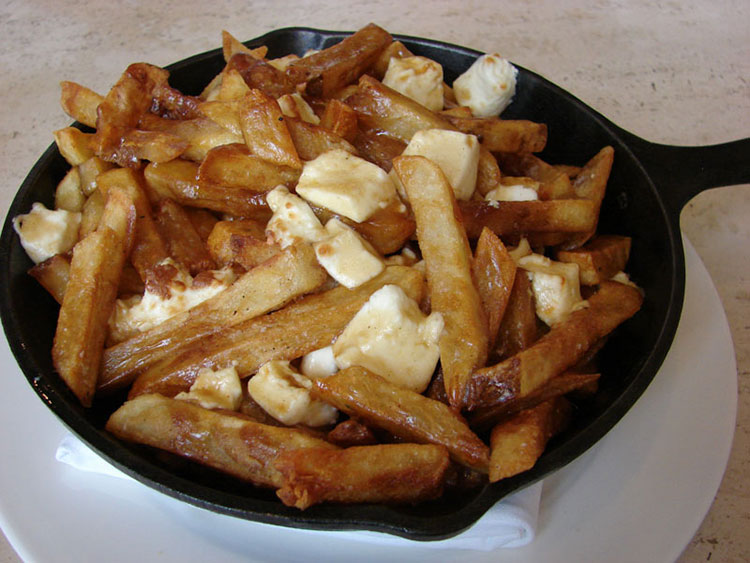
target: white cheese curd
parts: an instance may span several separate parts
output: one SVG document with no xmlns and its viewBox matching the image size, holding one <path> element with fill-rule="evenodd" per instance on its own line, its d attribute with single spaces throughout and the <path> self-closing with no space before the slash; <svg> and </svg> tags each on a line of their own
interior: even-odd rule
<svg viewBox="0 0 750 563">
<path fill-rule="evenodd" d="M 516 90 L 517 69 L 507 60 L 496 53 L 481 56 L 473 63 L 471 67 L 455 80 L 453 84 L 453 90 L 457 101 L 460 105 L 469 107 L 475 117 L 494 117 L 499 115 L 511 102 Z"/>
<path fill-rule="evenodd" d="M 113 313 L 109 320 L 110 339 L 115 342 L 120 342 L 160 324 L 175 315 L 192 308 L 222 291 L 231 285 L 237 277 L 231 267 L 201 273 L 201 281 L 198 285 L 185 269 L 170 258 L 161 262 L 159 266 L 167 265 L 175 268 L 176 274 L 167 286 L 168 292 L 150 291 L 148 284 L 142 296 L 134 296 L 129 298 L 116 300 Z"/>
<path fill-rule="evenodd" d="M 520 240 L 518 246 L 508 249 L 508 253 L 518 266 L 520 259 L 533 253 L 528 241 L 525 237 Z"/>
<path fill-rule="evenodd" d="M 395 186 L 386 172 L 376 165 L 340 149 L 334 149 L 323 154 L 305 164 L 296 188 L 297 193 L 312 204 L 321 206 L 357 222 L 365 221 L 377 211 L 385 207 L 397 197 Z"/>
<path fill-rule="evenodd" d="M 335 281 L 350 289 L 356 287 L 380 274 L 385 267 L 383 260 L 371 246 L 354 230 L 339 220 L 334 218 L 328 221 L 325 227 L 330 236 L 322 241 L 313 244 L 314 249 L 319 263 Z"/>
<path fill-rule="evenodd" d="M 300 57 L 294 54 L 290 54 L 279 58 L 267 60 L 267 63 L 281 72 L 285 72 L 289 65 L 295 61 L 299 60 Z"/>
<path fill-rule="evenodd" d="M 209 368 L 204 368 L 199 371 L 195 381 L 188 392 L 182 392 L 175 396 L 175 399 L 188 401 L 197 403 L 204 408 L 209 409 L 221 408 L 234 411 L 239 408 L 242 398 L 242 386 L 237 371 L 233 366 L 215 371 Z"/>
<path fill-rule="evenodd" d="M 277 101 L 283 114 L 286 116 L 296 118 L 315 125 L 320 124 L 320 118 L 314 112 L 308 103 L 298 92 L 290 94 L 286 94 L 278 98 Z"/>
<path fill-rule="evenodd" d="M 403 155 L 416 155 L 423 156 L 431 160 L 440 167 L 454 191 L 457 200 L 469 200 L 475 191 L 480 151 L 480 146 L 476 136 L 454 131 L 436 129 L 418 130 L 413 136 L 404 150 Z M 396 172 L 392 171 L 391 176 L 397 184 L 401 196 L 406 199 L 406 195 Z"/>
<path fill-rule="evenodd" d="M 622 284 L 627 285 L 642 291 L 640 287 L 632 281 L 626 272 L 620 271 L 610 278 L 611 280 Z"/>
<path fill-rule="evenodd" d="M 303 199 L 292 193 L 284 186 L 280 185 L 275 188 L 266 195 L 266 200 L 273 213 L 266 227 L 266 233 L 272 237 L 274 241 L 280 245 L 282 249 L 299 242 L 316 242 L 329 236 L 321 223 L 308 204 Z"/>
<path fill-rule="evenodd" d="M 520 184 L 516 184 L 514 185 L 501 185 L 486 194 L 484 199 L 491 201 L 531 201 L 538 200 L 538 194 L 536 190 L 530 187 Z"/>
<path fill-rule="evenodd" d="M 13 217 L 13 226 L 20 239 L 21 244 L 32 261 L 39 263 L 57 254 L 65 253 L 72 249 L 78 239 L 78 232 L 81 220 L 81 213 L 67 211 L 63 209 L 49 210 L 42 203 L 34 202 L 30 213 Z"/>
<path fill-rule="evenodd" d="M 581 297 L 580 291 L 579 268 L 578 264 L 557 262 L 538 254 L 530 254 L 518 260 L 518 266 L 526 270 L 531 280 L 536 303 L 536 312 L 538 317 L 549 326 L 557 325 L 567 319 L 571 312 L 589 305 Z"/>
<path fill-rule="evenodd" d="M 433 111 L 442 111 L 444 102 L 443 81 L 443 67 L 435 61 L 421 56 L 411 56 L 402 58 L 392 57 L 382 81 L 383 84 L 414 100 Z"/>
<path fill-rule="evenodd" d="M 310 379 L 296 372 L 287 361 L 273 360 L 262 365 L 258 373 L 250 378 L 247 385 L 250 396 L 270 415 L 277 420 L 287 425 L 302 424 L 313 427 L 331 424 L 336 421 L 338 412 L 334 407 L 322 401 L 313 399 L 310 394 L 312 383 Z"/>
<path fill-rule="evenodd" d="M 311 352 L 302 357 L 300 365 L 300 372 L 308 378 L 313 379 L 325 378 L 336 373 L 338 370 L 333 353 L 333 346 L 327 346 Z"/>
<path fill-rule="evenodd" d="M 356 365 L 366 368 L 397 385 L 420 393 L 427 388 L 439 358 L 438 341 L 444 326 L 443 316 L 435 311 L 426 317 L 420 310 L 418 304 L 396 285 L 386 285 L 374 293 L 353 318 L 333 345 L 334 358 L 340 369 Z"/>
</svg>

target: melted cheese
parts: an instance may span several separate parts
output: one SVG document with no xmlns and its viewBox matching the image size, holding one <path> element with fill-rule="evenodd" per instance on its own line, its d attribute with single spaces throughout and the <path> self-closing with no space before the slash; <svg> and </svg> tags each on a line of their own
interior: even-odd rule
<svg viewBox="0 0 750 563">
<path fill-rule="evenodd" d="M 419 56 L 412 56 L 402 58 L 392 57 L 382 81 L 383 84 L 414 100 L 433 111 L 439 111 L 443 109 L 444 98 L 443 85 L 443 70 L 440 64 L 427 58 Z"/>
<path fill-rule="evenodd" d="M 302 357 L 300 365 L 300 372 L 307 377 L 311 379 L 323 378 L 332 375 L 338 371 L 333 352 L 332 346 L 328 346 L 309 353 Z"/>
<path fill-rule="evenodd" d="M 296 188 L 298 194 L 313 204 L 321 206 L 357 222 L 365 221 L 378 210 L 384 208 L 396 198 L 396 191 L 392 181 L 386 172 L 376 165 L 340 149 L 334 149 L 323 154 L 305 164 Z"/>
<path fill-rule="evenodd" d="M 20 239 L 21 244 L 32 261 L 39 263 L 57 254 L 65 253 L 72 249 L 78 239 L 78 232 L 81 220 L 81 213 L 68 211 L 63 209 L 49 210 L 42 203 L 36 202 L 28 214 L 20 215 L 13 218 L 13 226 Z"/>
<path fill-rule="evenodd" d="M 557 262 L 538 254 L 530 254 L 519 259 L 517 265 L 526 270 L 531 280 L 536 303 L 536 312 L 538 317 L 550 327 L 566 320 L 570 313 L 579 308 L 587 306 L 580 293 L 579 269 L 578 264 Z"/>
<path fill-rule="evenodd" d="M 200 369 L 195 381 L 188 392 L 182 392 L 175 396 L 175 399 L 189 401 L 200 404 L 203 408 L 210 409 L 220 408 L 230 410 L 238 410 L 242 399 L 242 388 L 240 379 L 234 366 L 216 371 L 209 368 Z"/>
<path fill-rule="evenodd" d="M 313 383 L 306 377 L 293 370 L 287 361 L 274 360 L 266 363 L 260 369 L 248 382 L 247 386 L 250 396 L 270 415 L 277 420 L 287 425 L 303 424 L 309 426 L 321 426 L 334 423 L 337 418 L 337 410 L 326 403 L 312 398 L 309 391 Z"/>
<path fill-rule="evenodd" d="M 469 107 L 475 117 L 491 117 L 498 116 L 510 103 L 515 94 L 516 82 L 518 71 L 511 63 L 497 54 L 487 54 L 478 58 L 469 69 L 456 79 L 453 84 L 453 90 L 457 101 L 460 105 Z"/>
<path fill-rule="evenodd" d="M 354 230 L 336 218 L 329 220 L 325 227 L 330 236 L 324 240 L 313 245 L 319 263 L 337 282 L 350 289 L 356 287 L 378 275 L 385 267 L 383 260 L 369 244 Z"/>
<path fill-rule="evenodd" d="M 302 198 L 290 193 L 286 187 L 279 185 L 266 195 L 267 202 L 274 214 L 267 224 L 266 231 L 281 248 L 285 248 L 299 242 L 315 242 L 326 238 L 328 234 L 310 207 Z"/>
<path fill-rule="evenodd" d="M 537 191 L 530 187 L 519 184 L 515 184 L 513 185 L 501 185 L 486 194 L 484 199 L 491 201 L 531 201 L 538 200 L 538 195 Z"/>
<path fill-rule="evenodd" d="M 418 392 L 424 391 L 428 386 L 439 358 L 438 340 L 444 325 L 443 316 L 435 312 L 425 317 L 417 303 L 398 286 L 387 285 L 374 293 L 353 318 L 333 345 L 334 358 L 341 369 L 355 365 L 362 366 L 400 386 Z"/>
</svg>

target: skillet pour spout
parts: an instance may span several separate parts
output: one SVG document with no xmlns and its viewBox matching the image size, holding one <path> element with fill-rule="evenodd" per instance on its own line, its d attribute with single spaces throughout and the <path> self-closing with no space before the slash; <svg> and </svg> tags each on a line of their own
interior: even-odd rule
<svg viewBox="0 0 750 563">
<path fill-rule="evenodd" d="M 688 200 L 702 190 L 718 186 L 750 182 L 750 138 L 708 147 L 677 147 L 650 143 L 620 128 L 565 91 L 531 71 L 519 67 L 516 99 L 502 117 L 547 123 L 550 141 L 540 157 L 552 163 L 583 164 L 606 144 L 615 148 L 615 159 L 599 221 L 599 232 L 631 236 L 632 250 L 628 271 L 646 293 L 642 310 L 618 329 L 601 352 L 602 381 L 597 399 L 580 411 L 573 426 L 554 440 L 532 470 L 472 492 L 413 507 L 359 505 L 341 506 L 315 506 L 303 512 L 283 506 L 267 491 L 229 481 L 206 469 L 180 466 L 179 470 L 152 452 L 120 442 L 104 431 L 104 424 L 116 404 L 98 400 L 92 409 L 83 409 L 54 371 L 50 356 L 58 308 L 51 298 L 26 273 L 31 265 L 13 232 L 11 218 L 27 211 L 36 200 L 51 206 L 56 185 L 66 173 L 66 164 L 54 145 L 44 153 L 23 183 L 10 207 L 0 240 L 0 310 L 5 333 L 19 365 L 36 393 L 69 429 L 106 460 L 139 481 L 166 494 L 204 508 L 245 519 L 293 527 L 326 530 L 376 530 L 418 540 L 439 540 L 456 534 L 475 523 L 498 500 L 541 479 L 581 455 L 612 428 L 639 397 L 656 374 L 672 342 L 681 311 L 685 280 L 679 213 Z M 270 58 L 328 47 L 350 33 L 299 28 L 279 29 L 245 43 L 248 47 L 268 46 Z M 220 48 L 168 66 L 171 86 L 196 96 L 225 65 Z M 433 58 L 443 65 L 445 79 L 449 84 L 482 53 L 467 48 L 414 37 L 396 36 L 415 54 Z"/>
</svg>

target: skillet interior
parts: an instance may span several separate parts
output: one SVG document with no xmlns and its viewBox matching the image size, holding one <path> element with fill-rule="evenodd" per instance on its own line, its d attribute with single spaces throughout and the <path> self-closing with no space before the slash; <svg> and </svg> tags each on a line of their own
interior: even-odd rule
<svg viewBox="0 0 750 563">
<path fill-rule="evenodd" d="M 21 368 L 40 397 L 74 433 L 115 465 L 137 479 L 165 493 L 206 508 L 257 521 L 318 529 L 376 529 L 416 539 L 438 539 L 455 534 L 473 523 L 500 498 L 534 482 L 577 457 L 604 435 L 624 414 L 653 378 L 670 344 L 679 317 L 684 281 L 682 250 L 675 220 L 666 210 L 659 193 L 628 145 L 632 138 L 578 100 L 532 72 L 520 68 L 516 100 L 502 116 L 545 122 L 549 127 L 549 144 L 541 156 L 552 163 L 583 164 L 607 143 L 616 149 L 615 161 L 600 219 L 599 232 L 625 234 L 634 238 L 628 272 L 647 293 L 642 310 L 615 333 L 601 353 L 603 378 L 597 400 L 580 407 L 573 426 L 549 444 L 547 451 L 531 471 L 466 495 L 452 496 L 409 509 L 365 505 L 343 506 L 316 506 L 302 512 L 283 506 L 272 492 L 259 490 L 207 469 L 141 447 L 120 443 L 102 430 L 109 413 L 122 401 L 122 396 L 95 402 L 95 408 L 83 410 L 55 373 L 51 363 L 50 353 L 58 306 L 25 272 L 31 265 L 13 232 L 9 218 L 27 211 L 35 200 L 51 206 L 55 187 L 68 167 L 53 145 L 45 152 L 22 186 L 9 211 L 0 242 L 0 309 L 8 340 Z M 271 57 L 323 48 L 341 39 L 346 34 L 297 28 L 274 31 L 247 44 L 269 46 Z M 171 84 L 187 93 L 196 94 L 224 67 L 220 49 L 171 65 Z M 480 53 L 432 41 L 400 37 L 413 52 L 441 61 L 449 85 Z"/>
</svg>

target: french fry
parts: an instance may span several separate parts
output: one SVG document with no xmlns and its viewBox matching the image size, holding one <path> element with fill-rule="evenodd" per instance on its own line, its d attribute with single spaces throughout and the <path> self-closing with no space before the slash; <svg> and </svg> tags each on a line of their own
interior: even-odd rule
<svg viewBox="0 0 750 563">
<path fill-rule="evenodd" d="M 406 143 L 398 139 L 371 129 L 360 129 L 358 133 L 352 142 L 359 155 L 367 160 L 376 164 L 388 172 L 392 169 L 392 160 L 396 157 L 401 155 L 406 147 Z"/>
<path fill-rule="evenodd" d="M 424 157 L 402 156 L 394 159 L 394 168 L 404 186 L 415 216 L 417 235 L 425 262 L 432 310 L 443 314 L 445 326 L 439 341 L 441 363 L 446 391 L 451 405 L 459 410 L 464 406 L 466 388 L 474 369 L 484 365 L 487 357 L 488 345 L 487 322 L 480 297 L 473 280 L 471 269 L 472 256 L 465 231 L 461 222 L 453 190 L 438 166 Z"/>
<path fill-rule="evenodd" d="M 594 201 L 582 199 L 570 199 L 568 200 L 531 201 L 465 201 L 459 202 L 460 211 L 468 237 L 472 239 L 478 238 L 483 228 L 487 227 L 500 237 L 510 236 L 521 237 L 529 234 L 564 233 L 568 235 L 585 232 L 597 224 L 598 206 Z"/>
<path fill-rule="evenodd" d="M 490 429 L 494 425 L 524 410 L 533 408 L 542 403 L 578 390 L 582 390 L 593 384 L 597 383 L 600 377 L 600 373 L 584 373 L 566 372 L 556 377 L 552 378 L 549 382 L 523 398 L 513 400 L 485 409 L 481 409 L 472 413 L 468 418 L 471 428 L 479 432 Z"/>
<path fill-rule="evenodd" d="M 165 240 L 171 257 L 184 266 L 193 276 L 202 271 L 214 269 L 216 265 L 203 241 L 191 222 L 189 217 L 182 207 L 171 199 L 164 199 L 157 205 L 154 216 L 157 227 Z"/>
<path fill-rule="evenodd" d="M 349 447 L 356 446 L 373 445 L 377 443 L 377 439 L 372 431 L 369 427 L 353 418 L 350 418 L 346 420 L 338 423 L 326 436 L 326 440 L 340 447 Z"/>
<path fill-rule="evenodd" d="M 152 93 L 153 97 L 150 110 L 153 114 L 173 120 L 190 120 L 200 116 L 199 107 L 202 100 L 198 97 L 187 95 L 172 87 L 167 82 L 158 82 L 155 87 Z"/>
<path fill-rule="evenodd" d="M 579 265 L 580 283 L 586 285 L 595 285 L 601 283 L 601 281 L 609 279 L 617 273 L 624 270 L 629 257 L 631 242 L 629 237 L 613 235 L 597 235 L 579 249 L 571 250 L 559 250 L 556 254 L 556 260 L 563 262 L 572 262 Z"/>
<path fill-rule="evenodd" d="M 547 125 L 526 120 L 507 120 L 496 118 L 473 118 L 454 117 L 450 115 L 444 116 L 452 125 L 456 129 L 465 133 L 476 135 L 484 147 L 491 152 L 505 152 L 518 153 L 539 152 L 544 149 L 547 139 Z"/>
<path fill-rule="evenodd" d="M 144 395 L 125 403 L 111 415 L 106 425 L 107 430 L 123 440 L 144 444 L 174 453 L 260 486 L 279 487 L 283 485 L 282 474 L 274 467 L 273 462 L 280 453 L 299 448 L 335 449 L 333 445 L 298 430 L 261 424 L 240 415 L 209 410 L 186 401 L 172 399 L 157 395 Z"/>
<path fill-rule="evenodd" d="M 253 49 L 247 47 L 226 30 L 222 30 L 222 50 L 225 61 L 227 62 L 237 53 L 244 53 L 259 59 L 265 58 L 268 50 L 267 46 L 263 46 Z"/>
<path fill-rule="evenodd" d="M 250 54 L 244 53 L 235 53 L 228 62 L 224 72 L 235 70 L 240 74 L 247 85 L 252 89 L 259 89 L 267 95 L 275 99 L 285 94 L 293 94 L 296 90 L 295 85 L 288 79 L 286 75 L 264 60 L 259 59 Z"/>
<path fill-rule="evenodd" d="M 359 79 L 357 92 L 345 100 L 358 114 L 360 123 L 367 128 L 381 131 L 407 144 L 415 132 L 425 129 L 442 129 L 455 130 L 454 126 L 443 117 L 404 95 L 384 85 L 370 76 L 364 75 Z"/>
<path fill-rule="evenodd" d="M 539 198 L 543 200 L 552 199 L 571 199 L 575 194 L 569 176 L 564 172 L 545 162 L 533 154 L 527 153 L 520 154 L 514 153 L 500 153 L 497 158 L 504 173 L 511 176 L 526 176 L 532 178 L 540 183 L 538 190 Z"/>
<path fill-rule="evenodd" d="M 453 459 L 459 463 L 483 472 L 487 471 L 488 447 L 470 430 L 463 418 L 442 402 L 432 400 L 418 393 L 398 386 L 360 366 L 352 366 L 326 378 L 316 379 L 311 390 L 312 396 L 325 401 L 342 411 L 370 425 L 387 431 L 405 440 L 419 443 L 441 445 L 447 449 Z"/>
<path fill-rule="evenodd" d="M 473 374 L 468 389 L 469 398 L 468 402 L 469 410 L 492 406 L 512 399 L 525 397 L 551 379 L 576 364 L 586 353 L 589 348 L 638 311 L 644 299 L 637 288 L 615 282 L 603 282 L 599 290 L 588 299 L 588 306 L 571 313 L 568 319 L 556 325 L 545 335 L 528 348 L 495 365 L 479 369 Z"/>
<path fill-rule="evenodd" d="M 600 207 L 603 200 L 614 157 L 614 150 L 610 145 L 603 148 L 587 162 L 573 181 L 573 189 L 577 196 L 591 202 L 596 208 L 596 220 L 590 229 L 584 233 L 572 236 L 564 244 L 565 249 L 571 249 L 580 247 L 594 235 L 597 226 Z"/>
<path fill-rule="evenodd" d="M 372 75 L 379 80 L 381 80 L 385 74 L 390 63 L 390 58 L 406 58 L 404 57 L 414 56 L 402 42 L 397 40 L 392 42 L 384 49 L 371 69 Z"/>
<path fill-rule="evenodd" d="M 338 286 L 326 292 L 307 296 L 272 313 L 240 323 L 196 341 L 187 349 L 164 359 L 144 371 L 134 382 L 129 396 L 155 392 L 170 396 L 189 389 L 201 367 L 234 365 L 242 377 L 253 374 L 262 364 L 274 359 L 291 360 L 328 345 L 339 334 L 374 291 L 387 284 L 397 284 L 411 297 L 419 302 L 424 295 L 424 282 L 422 274 L 409 267 L 391 266 L 375 278 L 351 290 Z"/>
<path fill-rule="evenodd" d="M 100 174 L 114 168 L 114 165 L 99 158 L 94 156 L 79 164 L 78 168 L 81 190 L 84 196 L 88 197 L 97 189 L 97 180 Z"/>
<path fill-rule="evenodd" d="M 282 113 L 277 101 L 265 95 L 260 90 L 252 90 L 239 101 L 239 121 L 243 134 L 245 142 L 251 154 L 276 165 L 297 170 L 302 169 L 302 164 L 287 124 L 287 120 Z"/>
<path fill-rule="evenodd" d="M 357 116 L 353 109 L 341 101 L 336 99 L 330 99 L 327 103 L 323 114 L 320 119 L 320 125 L 350 143 L 354 141 L 358 131 L 357 124 Z"/>
<path fill-rule="evenodd" d="M 219 220 L 214 214 L 204 209 L 184 207 L 184 210 L 196 231 L 202 240 L 207 243 L 209 237 L 215 226 Z"/>
<path fill-rule="evenodd" d="M 492 190 L 496 188 L 501 181 L 502 175 L 495 156 L 484 147 L 480 145 L 480 153 L 477 172 L 476 192 L 480 195 L 484 196 Z"/>
<path fill-rule="evenodd" d="M 299 156 L 303 160 L 307 161 L 312 160 L 324 153 L 336 149 L 341 149 L 353 154 L 357 154 L 356 148 L 350 143 L 341 137 L 323 127 L 292 118 L 287 118 L 285 121 Z"/>
<path fill-rule="evenodd" d="M 274 467 L 283 474 L 282 485 L 277 494 L 284 504 L 304 510 L 315 504 L 324 502 L 343 503 L 370 503 L 411 504 L 439 497 L 442 493 L 450 462 L 445 448 L 431 445 L 401 444 L 383 444 L 370 446 L 356 446 L 341 451 L 328 448 L 304 448 L 279 454 L 274 462 Z"/>
<path fill-rule="evenodd" d="M 70 259 L 63 255 L 54 255 L 46 260 L 37 264 L 30 269 L 28 273 L 38 281 L 60 305 L 62 303 L 69 280 L 70 274 Z"/>
<path fill-rule="evenodd" d="M 389 33 L 376 25 L 370 24 L 336 44 L 319 52 L 292 62 L 286 69 L 286 74 L 294 84 L 307 83 L 307 90 L 311 95 L 327 98 L 344 86 L 353 82 L 377 61 L 382 52 L 393 40 Z"/>
<path fill-rule="evenodd" d="M 90 127 L 96 127 L 97 115 L 97 109 L 105 97 L 87 88 L 72 81 L 63 81 L 60 83 L 61 91 L 61 105 L 63 109 L 70 117 L 83 124 Z"/>
<path fill-rule="evenodd" d="M 476 247 L 472 269 L 477 286 L 488 321 L 488 345 L 490 349 L 494 346 L 500 325 L 505 313 L 516 274 L 516 265 L 500 239 L 486 227 L 479 238 Z"/>
<path fill-rule="evenodd" d="M 232 221 L 219 221 L 213 228 L 207 242 L 208 249 L 215 261 L 223 266 L 238 264 L 247 270 L 249 270 L 282 251 L 277 244 L 267 241 L 265 233 L 265 226 L 258 221 L 246 220 L 236 220 Z"/>
<path fill-rule="evenodd" d="M 571 405 L 562 397 L 546 401 L 535 407 L 520 412 L 510 419 L 495 426 L 491 434 L 490 482 L 495 482 L 518 474 L 532 468 L 542 454 L 549 439 L 562 430 L 570 419 Z"/>
<path fill-rule="evenodd" d="M 77 166 L 95 155 L 90 145 L 93 134 L 83 132 L 79 129 L 71 126 L 55 131 L 53 134 L 58 149 L 67 162 L 72 166 Z"/>
<path fill-rule="evenodd" d="M 86 200 L 81 188 L 81 183 L 80 174 L 78 168 L 74 167 L 69 170 L 57 186 L 55 193 L 55 209 L 63 209 L 75 212 L 81 211 Z"/>
<path fill-rule="evenodd" d="M 535 299 L 530 280 L 525 270 L 518 268 L 515 273 L 515 277 L 504 314 L 499 327 L 495 354 L 501 358 L 512 356 L 534 343 L 541 336 L 536 313 Z"/>
<path fill-rule="evenodd" d="M 79 227 L 79 239 L 83 238 L 91 232 L 93 232 L 98 226 L 105 202 L 105 197 L 102 191 L 96 189 L 85 201 L 81 210 L 82 215 L 81 219 L 81 223 Z"/>
<path fill-rule="evenodd" d="M 141 371 L 167 357 L 189 349 L 196 340 L 210 333 L 228 329 L 284 305 L 291 300 L 320 286 L 327 278 L 324 271 L 318 264 L 310 247 L 289 247 L 276 256 L 240 277 L 227 289 L 193 308 L 178 314 L 156 326 L 106 350 L 103 357 L 99 390 L 117 389 L 125 386 Z"/>
<path fill-rule="evenodd" d="M 181 156 L 182 158 L 199 162 L 203 160 L 211 149 L 215 147 L 232 143 L 243 143 L 243 138 L 241 132 L 231 130 L 203 116 L 188 120 L 176 120 L 159 117 L 155 115 L 147 114 L 140 120 L 140 127 L 149 132 L 156 132 L 166 135 L 165 139 L 171 139 L 175 148 L 171 154 L 166 153 L 158 158 L 144 158 L 151 162 L 158 163 L 167 162 Z M 177 153 L 177 148 L 181 148 L 183 152 Z"/>
<path fill-rule="evenodd" d="M 113 194 L 108 200 L 103 215 L 106 223 L 78 242 L 73 250 L 69 278 L 60 311 L 52 349 L 53 364 L 61 377 L 84 406 L 90 406 L 95 392 L 103 347 L 107 332 L 107 323 L 113 309 L 120 275 L 132 237 L 132 226 L 135 221 L 135 209 L 130 200 Z"/>
</svg>

